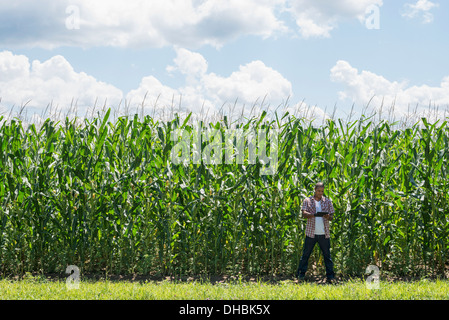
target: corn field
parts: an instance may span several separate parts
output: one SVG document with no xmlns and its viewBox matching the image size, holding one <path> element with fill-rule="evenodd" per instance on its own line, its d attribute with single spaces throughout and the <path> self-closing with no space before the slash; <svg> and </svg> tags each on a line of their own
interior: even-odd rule
<svg viewBox="0 0 449 320">
<path fill-rule="evenodd" d="M 275 175 L 259 175 L 261 164 L 244 162 L 209 165 L 192 163 L 175 165 L 170 160 L 170 153 L 175 143 L 171 138 L 174 128 L 181 128 L 191 132 L 195 129 L 188 117 L 182 119 L 177 115 L 170 121 L 160 122 L 150 117 L 121 117 L 113 123 L 109 120 L 110 109 L 106 114 L 76 125 L 74 119 L 59 123 L 48 119 L 38 128 L 33 124 L 26 127 L 17 119 L 3 122 L 0 131 L 0 269 L 2 275 L 19 274 L 32 271 L 63 272 L 68 265 L 77 265 L 84 272 L 126 274 L 133 273 L 167 275 L 230 274 L 294 274 L 297 268 L 305 235 L 305 219 L 301 218 L 300 208 L 305 197 L 313 195 L 315 182 L 325 182 L 325 196 L 332 199 L 336 213 L 331 224 L 331 250 L 336 272 L 345 275 L 362 275 L 368 265 L 378 265 L 380 270 L 402 275 L 444 274 L 449 258 L 449 186 L 447 177 L 449 165 L 449 127 L 446 121 L 428 123 L 425 118 L 406 128 L 395 129 L 392 123 L 364 118 L 348 123 L 329 119 L 321 127 L 314 127 L 310 122 L 288 115 L 268 121 L 265 114 L 237 124 L 237 128 L 276 128 L 278 135 L 279 165 Z M 233 125 L 226 118 L 203 125 L 223 132 Z M 315 250 L 309 263 L 325 269 L 319 251 Z"/>
</svg>

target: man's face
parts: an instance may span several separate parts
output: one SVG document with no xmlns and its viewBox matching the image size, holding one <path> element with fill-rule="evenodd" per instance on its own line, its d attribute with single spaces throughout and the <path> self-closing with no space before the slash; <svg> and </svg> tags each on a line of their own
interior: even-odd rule
<svg viewBox="0 0 449 320">
<path fill-rule="evenodd" d="M 323 187 L 319 187 L 315 189 L 315 195 L 317 198 L 321 198 L 322 197 L 324 192 L 324 188 Z"/>
</svg>

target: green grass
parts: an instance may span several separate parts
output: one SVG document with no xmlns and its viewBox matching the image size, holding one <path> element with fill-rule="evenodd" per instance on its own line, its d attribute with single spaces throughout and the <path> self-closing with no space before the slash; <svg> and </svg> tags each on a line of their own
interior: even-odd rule
<svg viewBox="0 0 449 320">
<path fill-rule="evenodd" d="M 68 290 L 66 283 L 62 281 L 51 281 L 35 279 L 20 281 L 0 280 L 0 300 L 7 300 L 146 300 L 223 300 L 247 300 L 251 299 L 258 300 L 393 300 L 449 300 L 449 282 L 445 280 L 423 280 L 412 282 L 380 282 L 380 290 L 368 290 L 362 280 L 352 280 L 333 285 L 326 285 L 308 282 L 299 284 L 290 280 L 282 281 L 275 284 L 264 282 L 242 282 L 236 281 L 232 283 L 188 282 L 164 281 L 142 283 L 126 281 L 82 281 L 78 289 Z"/>
</svg>

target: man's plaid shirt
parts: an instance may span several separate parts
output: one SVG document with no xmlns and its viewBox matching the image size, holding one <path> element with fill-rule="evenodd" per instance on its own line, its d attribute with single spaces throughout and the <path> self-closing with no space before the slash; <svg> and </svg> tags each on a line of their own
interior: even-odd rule
<svg viewBox="0 0 449 320">
<path fill-rule="evenodd" d="M 302 210 L 304 210 L 308 213 L 312 213 L 312 214 L 316 213 L 316 207 L 314 199 L 314 195 L 305 199 L 302 206 Z M 321 200 L 321 208 L 323 212 L 328 212 L 332 218 L 335 211 L 334 210 L 333 205 L 331 200 L 323 196 Z M 315 217 L 307 219 L 306 230 L 306 236 L 313 238 L 315 237 Z M 330 238 L 330 233 L 329 222 L 327 219 L 323 218 L 325 234 L 325 238 Z"/>
</svg>

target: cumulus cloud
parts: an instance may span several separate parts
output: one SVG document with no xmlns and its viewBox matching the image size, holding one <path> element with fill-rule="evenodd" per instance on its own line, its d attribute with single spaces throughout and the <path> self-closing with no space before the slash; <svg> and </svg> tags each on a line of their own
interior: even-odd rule
<svg viewBox="0 0 449 320">
<path fill-rule="evenodd" d="M 174 65 L 168 66 L 167 70 L 172 73 L 178 72 L 186 76 L 186 85 L 179 88 L 171 88 L 162 84 L 159 80 L 151 76 L 144 78 L 138 88 L 128 93 L 127 100 L 137 104 L 145 99 L 148 106 L 163 108 L 170 107 L 179 107 L 178 99 L 182 98 L 182 105 L 195 113 L 206 112 L 218 112 L 221 107 L 226 104 L 233 104 L 237 99 L 240 104 L 245 106 L 244 114 L 248 114 L 255 103 L 265 101 L 268 107 L 276 107 L 286 101 L 292 94 L 292 84 L 277 71 L 267 66 L 261 61 L 256 60 L 245 65 L 240 66 L 238 71 L 233 72 L 228 76 L 224 76 L 213 73 L 208 73 L 208 63 L 201 54 L 184 49 L 177 49 L 177 55 L 174 61 Z"/>
<path fill-rule="evenodd" d="M 67 60 L 61 56 L 55 56 L 48 60 L 43 62 L 37 60 L 30 62 L 26 56 L 20 55 L 15 55 L 7 50 L 0 53 L 0 97 L 3 108 L 10 108 L 13 106 L 21 106 L 26 105 L 34 109 L 39 109 L 44 108 L 49 104 L 51 104 L 65 113 L 69 111 L 72 105 L 72 111 L 78 108 L 78 115 L 94 105 L 95 101 L 101 101 L 102 104 L 106 99 L 112 104 L 118 104 L 122 98 L 122 92 L 113 86 L 99 81 L 83 72 L 76 72 Z"/>
<path fill-rule="evenodd" d="M 1 53 L 0 54 L 0 82 L 3 82 L 27 76 L 29 73 L 30 66 L 29 61 L 27 57 L 22 55 L 18 56 L 13 55 L 10 51 L 6 51 Z"/>
<path fill-rule="evenodd" d="M 292 94 L 292 88 L 291 83 L 278 72 L 267 66 L 261 61 L 257 60 L 240 67 L 238 71 L 233 72 L 229 77 L 224 77 L 211 73 L 204 76 L 203 81 L 205 87 L 210 96 L 214 97 L 220 101 L 232 101 L 237 97 L 247 103 L 253 103 L 257 100 L 266 97 L 267 100 L 275 103 L 281 103 Z"/>
<path fill-rule="evenodd" d="M 374 6 L 380 7 L 384 4 L 382 0 L 345 0 L 337 1 L 315 0 L 290 0 L 287 11 L 291 12 L 296 21 L 300 33 L 304 38 L 317 37 L 330 37 L 330 32 L 336 28 L 340 22 L 348 20 L 358 19 L 360 22 L 364 22 L 367 11 Z"/>
<path fill-rule="evenodd" d="M 177 55 L 174 61 L 175 65 L 171 65 L 167 66 L 166 70 L 170 73 L 177 71 L 179 71 L 188 78 L 188 83 L 195 79 L 204 75 L 208 68 L 208 64 L 205 58 L 201 54 L 194 52 L 188 50 L 183 48 L 176 48 Z"/>
<path fill-rule="evenodd" d="M 395 116 L 401 117 L 408 114 L 413 110 L 420 114 L 428 114 L 435 111 L 435 108 L 441 110 L 449 107 L 449 76 L 443 79 L 440 86 L 436 87 L 432 87 L 427 85 L 416 86 L 411 86 L 406 82 L 391 81 L 380 75 L 367 71 L 360 71 L 352 66 L 346 61 L 340 60 L 331 70 L 331 80 L 343 84 L 345 89 L 339 93 L 340 99 L 353 102 L 364 107 L 370 102 L 370 106 L 378 110 L 382 105 L 384 109 L 394 106 Z M 430 111 L 429 105 L 434 106 Z"/>
<path fill-rule="evenodd" d="M 418 18 L 422 19 L 423 24 L 427 24 L 433 22 L 434 18 L 432 13 L 430 11 L 440 5 L 432 2 L 428 0 L 419 0 L 414 4 L 408 3 L 404 5 L 405 10 L 402 16 L 411 19 Z"/>
<path fill-rule="evenodd" d="M 270 111 L 270 107 L 274 108 L 286 101 L 292 94 L 292 84 L 277 71 L 257 60 L 241 66 L 237 70 L 226 76 L 208 72 L 208 63 L 202 55 L 179 47 L 172 66 L 167 67 L 168 72 L 179 75 L 185 79 L 185 84 L 176 88 L 168 86 L 152 75 L 144 77 L 138 87 L 126 94 L 112 85 L 102 82 L 83 72 L 76 72 L 71 65 L 64 57 L 57 55 L 46 61 L 31 61 L 25 56 L 6 51 L 0 52 L 0 107 L 2 112 L 14 106 L 26 106 L 41 113 L 50 103 L 63 114 L 76 111 L 78 116 L 82 117 L 94 107 L 102 107 L 107 100 L 107 106 L 116 109 L 130 108 L 130 112 L 143 110 L 146 115 L 156 110 L 158 117 L 163 113 L 169 114 L 172 109 L 201 114 L 217 114 L 225 104 L 233 105 L 237 99 L 245 116 L 250 114 L 252 107 L 259 102 L 258 107 L 262 107 L 262 100 L 265 104 L 264 107 Z"/>
<path fill-rule="evenodd" d="M 254 35 L 265 37 L 287 30 L 283 22 L 276 17 L 275 12 L 284 0 L 267 1 L 247 0 L 193 0 L 181 1 L 177 0 L 157 1 L 135 0 L 131 1 L 121 0 L 62 0 L 58 1 L 48 0 L 35 1 L 31 0 L 23 0 L 19 2 L 1 1 L 0 12 L 0 45 L 35 46 L 50 48 L 61 46 L 79 46 L 84 47 L 103 46 L 126 47 L 161 47 L 167 45 L 178 45 L 184 47 L 196 47 L 206 44 L 218 47 L 225 42 L 243 35 Z"/>
<path fill-rule="evenodd" d="M 363 20 L 370 6 L 382 6 L 382 0 L 346 0 L 336 1 L 314 0 L 178 0 L 155 1 L 139 0 L 128 1 L 124 0 L 98 0 L 94 1 L 82 0 L 44 0 L 36 1 L 32 0 L 10 1 L 0 0 L 0 45 L 12 47 L 40 47 L 48 49 L 64 46 L 91 47 L 103 46 L 122 47 L 152 47 L 177 46 L 193 49 L 207 44 L 219 48 L 228 42 L 243 36 L 251 35 L 265 38 L 291 33 L 285 18 L 293 17 L 300 33 L 304 38 L 315 37 L 329 37 L 332 30 L 336 28 L 340 22 L 353 19 Z M 415 10 L 421 9 L 421 4 Z"/>
</svg>

